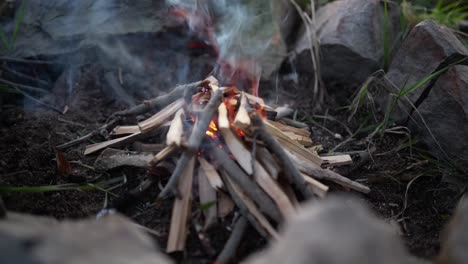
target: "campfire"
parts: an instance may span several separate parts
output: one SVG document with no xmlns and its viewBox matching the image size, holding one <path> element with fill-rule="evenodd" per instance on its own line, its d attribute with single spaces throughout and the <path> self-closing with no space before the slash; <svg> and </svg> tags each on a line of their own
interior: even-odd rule
<svg viewBox="0 0 468 264">
<path fill-rule="evenodd" d="M 154 98 L 132 108 L 115 113 L 101 130 L 112 129 L 108 136 L 110 140 L 86 146 L 85 155 L 102 152 L 96 161 L 96 168 L 109 169 L 125 165 L 148 168 L 148 178 L 137 188 L 136 193 L 156 182 L 164 182 L 169 178 L 159 195 L 160 200 L 175 196 L 166 252 L 184 251 L 193 201 L 198 200 L 207 210 L 203 210 L 204 228 L 209 228 L 219 219 L 235 211 L 239 217 L 228 243 L 220 258 L 227 258 L 237 247 L 236 238 L 249 224 L 266 239 L 278 237 L 276 228 L 297 211 L 301 201 L 326 197 L 330 184 L 368 194 L 370 188 L 340 175 L 329 168 L 352 163 L 350 155 L 320 157 L 312 147 L 311 133 L 308 129 L 284 117 L 284 109 L 267 106 L 263 99 L 232 86 L 224 87 L 213 76 L 202 81 L 175 87 L 170 93 Z M 146 114 L 157 109 L 157 113 L 136 124 L 115 126 L 126 117 Z M 137 142 L 139 149 L 158 153 L 123 151 L 114 148 L 127 146 Z M 139 142 L 152 139 L 152 144 Z M 63 144 L 62 148 L 71 144 Z"/>
</svg>

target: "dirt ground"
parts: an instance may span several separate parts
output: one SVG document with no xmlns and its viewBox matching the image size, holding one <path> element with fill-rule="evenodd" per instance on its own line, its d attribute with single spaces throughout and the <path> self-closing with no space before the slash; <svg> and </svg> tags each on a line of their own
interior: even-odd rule
<svg viewBox="0 0 468 264">
<path fill-rule="evenodd" d="M 55 184 L 96 182 L 117 177 L 126 176 L 127 182 L 111 192 L 117 196 L 122 195 L 139 184 L 145 175 L 146 171 L 124 168 L 105 173 L 98 172 L 82 164 L 92 166 L 95 157 L 84 157 L 82 153 L 85 145 L 102 140 L 97 136 L 90 141 L 68 149 L 64 152 L 67 160 L 72 161 L 72 175 L 65 177 L 57 175 L 54 146 L 64 143 L 89 132 L 103 123 L 112 112 L 124 108 L 105 95 L 98 83 L 93 77 L 83 80 L 74 87 L 72 99 L 67 103 L 69 111 L 64 115 L 50 111 L 27 102 L 23 105 L 20 99 L 14 96 L 4 100 L 0 115 L 0 186 L 41 186 Z M 457 193 L 441 182 L 441 176 L 422 177 L 415 179 L 407 192 L 408 180 L 428 171 L 431 165 L 427 164 L 406 170 L 404 168 L 421 161 L 407 149 L 392 151 L 396 146 L 400 146 L 405 137 L 387 135 L 381 140 L 376 141 L 374 157 L 363 164 L 358 157 L 354 165 L 339 169 L 340 173 L 369 185 L 372 190 L 370 194 L 360 197 L 368 202 L 378 215 L 394 224 L 396 231 L 400 232 L 411 252 L 419 257 L 432 258 L 439 252 L 439 234 L 452 213 L 458 198 Z M 112 204 L 117 198 L 100 191 L 85 191 L 69 190 L 65 191 L 38 193 L 2 193 L 6 207 L 10 210 L 41 215 L 53 216 L 59 219 L 70 218 L 76 219 L 95 215 L 104 207 L 106 202 Z M 157 239 L 161 248 L 165 247 L 170 220 L 172 201 L 154 202 L 160 190 L 154 186 L 143 200 L 122 210 L 127 216 L 161 234 Z M 194 232 L 191 232 L 188 242 L 188 255 L 174 256 L 180 259 L 191 259 L 195 262 L 205 263 L 213 259 L 202 246 Z M 222 224 L 208 233 L 213 248 L 218 252 L 222 249 L 229 233 Z M 332 148 L 340 142 L 321 128 L 312 125 L 314 141 L 321 142 L 326 150 Z M 246 232 L 250 236 L 241 247 L 241 255 L 246 255 L 266 244 L 255 232 Z M 346 135 L 343 128 L 330 121 L 322 125 L 334 132 Z M 339 151 L 352 151 L 365 148 L 365 144 L 357 142 L 346 146 Z M 231 216 L 224 221 L 230 225 Z M 161 179 L 162 184 L 167 179 Z"/>
</svg>

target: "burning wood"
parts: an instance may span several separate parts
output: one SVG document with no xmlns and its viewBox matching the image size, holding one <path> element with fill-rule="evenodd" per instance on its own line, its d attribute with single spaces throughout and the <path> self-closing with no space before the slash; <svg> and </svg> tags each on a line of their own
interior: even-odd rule
<svg viewBox="0 0 468 264">
<path fill-rule="evenodd" d="M 243 222 L 250 224 L 265 238 L 277 238 L 277 232 L 275 227 L 296 212 L 299 202 L 308 199 L 325 197 L 330 188 L 322 180 L 334 182 L 347 188 L 366 193 L 369 192 L 369 188 L 324 168 L 343 165 L 352 162 L 349 156 L 335 156 L 321 157 L 307 148 L 313 144 L 307 129 L 289 125 L 280 118 L 274 121 L 263 118 L 276 115 L 274 108 L 266 106 L 261 98 L 240 91 L 235 87 L 218 87 L 219 83 L 213 76 L 203 81 L 187 85 L 179 86 L 167 95 L 153 99 L 125 111 L 118 112 L 113 116 L 139 115 L 159 107 L 164 107 L 151 117 L 135 125 L 116 126 L 110 135 L 117 138 L 88 146 L 85 151 L 86 155 L 106 149 L 96 161 L 100 168 L 108 169 L 124 165 L 153 168 L 170 157 L 180 155 L 175 168 L 167 184 L 159 195 L 160 199 L 166 198 L 172 195 L 176 197 L 174 204 L 167 248 L 167 252 L 184 251 L 192 201 L 199 200 L 202 206 L 207 206 L 203 212 L 205 229 L 211 227 L 218 218 L 226 217 L 236 207 L 242 218 L 238 222 L 240 226 L 228 248 L 238 244 L 238 236 L 245 228 Z M 157 131 L 167 131 L 165 138 L 158 142 L 158 149 L 165 145 L 161 151 L 155 154 L 151 151 L 137 153 L 109 149 L 135 142 L 139 146 L 146 144 L 134 141 L 153 136 Z M 198 192 L 193 192 L 193 182 L 198 182 Z M 169 129 L 161 130 L 167 124 Z"/>
</svg>

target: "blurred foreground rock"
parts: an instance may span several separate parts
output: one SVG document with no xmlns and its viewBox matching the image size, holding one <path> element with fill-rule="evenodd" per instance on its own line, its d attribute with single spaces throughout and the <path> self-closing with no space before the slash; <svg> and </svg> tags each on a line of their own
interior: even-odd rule
<svg viewBox="0 0 468 264">
<path fill-rule="evenodd" d="M 317 28 L 321 54 L 322 65 L 322 76 L 325 81 L 334 81 L 347 84 L 354 84 L 362 82 L 370 75 L 383 66 L 384 46 L 384 8 L 383 1 L 375 0 L 340 0 L 328 4 L 316 12 Z M 313 66 L 310 54 L 310 42 L 306 30 L 303 29 L 295 48 L 298 73 L 313 73 Z M 389 46 L 393 48 L 400 28 L 398 6 L 389 4 Z"/>
<path fill-rule="evenodd" d="M 264 252 L 249 259 L 246 263 L 253 264 L 291 263 L 299 264 L 304 263 L 313 264 L 317 263 L 338 264 L 346 263 L 351 264 L 400 263 L 408 263 L 408 257 L 402 243 L 391 227 L 375 217 L 358 200 L 332 197 L 323 201 L 315 201 L 309 204 L 294 218 L 287 225 L 280 240 L 274 243 Z"/>
<path fill-rule="evenodd" d="M 96 263 L 153 263 L 158 264 L 171 263 L 166 257 L 159 253 L 152 239 L 142 232 L 133 224 L 121 216 L 111 215 L 98 220 L 67 221 L 61 222 L 49 218 L 10 213 L 6 219 L 0 221 L 0 263 L 7 264 L 19 263 L 32 264 L 38 263 L 47 264 L 64 264 L 71 263 L 75 264 Z"/>
<path fill-rule="evenodd" d="M 422 140 L 436 156 L 455 160 L 468 158 L 468 103 L 468 66 L 453 66 L 445 73 L 440 76 L 431 88 L 430 84 L 419 88 L 406 96 L 411 104 L 403 99 L 399 100 L 400 108 L 394 113 L 394 117 L 400 121 L 407 122 L 410 113 L 412 120 L 409 124 L 412 130 L 419 133 L 418 139 Z M 460 40 L 447 28 L 432 21 L 424 21 L 417 25 L 411 32 L 400 48 L 392 62 L 386 78 L 394 85 L 388 85 L 389 93 L 399 94 L 400 89 L 408 88 L 432 74 L 439 66 L 451 61 L 457 61 L 460 54 L 468 55 L 468 51 Z M 387 97 L 388 100 L 382 108 L 387 109 L 388 104 L 392 103 L 393 97 Z M 417 113 L 412 105 L 417 106 Z"/>
<path fill-rule="evenodd" d="M 437 261 L 438 264 L 457 264 L 468 263 L 468 200 L 465 199 L 465 201 L 461 203 L 454 216 L 450 223 L 446 229 L 441 242 L 442 244 L 442 249 Z"/>
</svg>

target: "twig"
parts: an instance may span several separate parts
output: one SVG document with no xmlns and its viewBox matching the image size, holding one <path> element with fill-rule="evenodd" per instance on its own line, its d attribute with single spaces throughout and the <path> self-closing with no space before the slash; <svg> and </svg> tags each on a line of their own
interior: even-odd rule
<svg viewBox="0 0 468 264">
<path fill-rule="evenodd" d="M 14 86 L 13 89 L 25 97 L 31 100 L 36 103 L 52 110 L 57 112 L 61 114 L 64 114 L 64 110 L 62 110 L 52 105 L 46 103 L 32 96 L 18 88 L 19 87 Z"/>
<path fill-rule="evenodd" d="M 250 116 L 255 130 L 258 131 L 259 138 L 264 142 L 266 147 L 272 151 L 276 155 L 278 159 L 282 164 L 285 174 L 288 178 L 289 182 L 293 184 L 296 188 L 302 195 L 304 199 L 312 198 L 312 192 L 302 176 L 287 154 L 275 138 L 265 130 L 262 118 L 255 112 L 252 112 Z"/>
<path fill-rule="evenodd" d="M 278 222 L 282 219 L 281 214 L 279 210 L 276 206 L 271 198 L 256 184 L 254 180 L 243 171 L 236 162 L 232 160 L 230 156 L 222 149 L 218 148 L 213 142 L 208 142 L 208 149 L 212 155 L 219 167 L 223 168 L 226 173 L 230 176 L 230 179 L 242 188 L 242 189 L 250 198 L 256 202 L 261 211 L 268 215 L 273 219 Z"/>
<path fill-rule="evenodd" d="M 163 107 L 180 98 L 184 95 L 185 90 L 190 89 L 194 89 L 207 84 L 209 81 L 200 81 L 194 83 L 183 85 L 179 85 L 172 89 L 170 93 L 163 95 L 157 97 L 146 101 L 144 103 L 140 104 L 128 109 L 116 112 L 111 116 L 118 116 L 139 115 L 145 113 L 151 110 L 159 107 L 159 108 Z"/>
<path fill-rule="evenodd" d="M 4 56 L 2 57 L 0 57 L 0 61 L 13 62 L 19 63 L 34 64 L 48 64 L 46 65 L 60 64 L 60 63 L 48 61 L 38 60 L 32 60 L 16 58 Z"/>
<path fill-rule="evenodd" d="M 176 168 L 173 173 L 167 184 L 158 197 L 163 198 L 168 196 L 171 191 L 176 197 L 180 198 L 180 194 L 177 188 L 178 183 L 179 179 L 187 164 L 191 159 L 199 148 L 200 145 L 204 137 L 209 125 L 219 106 L 222 103 L 223 89 L 218 89 L 212 97 L 204 109 L 203 113 L 202 113 L 197 121 L 189 138 L 186 147 L 186 151 L 182 155 L 177 164 Z"/>
<path fill-rule="evenodd" d="M 222 251 L 218 257 L 215 263 L 221 264 L 225 263 L 229 263 L 230 260 L 234 257 L 239 245 L 246 230 L 248 226 L 248 222 L 246 218 L 242 216 L 236 221 L 236 222 L 232 232 Z"/>
<path fill-rule="evenodd" d="M 32 86 L 21 84 L 13 82 L 3 79 L 0 78 L 0 83 L 2 83 L 16 87 L 18 87 L 23 89 L 28 90 L 32 92 L 36 92 L 44 94 L 50 94 L 50 92 L 44 89 Z"/>
<path fill-rule="evenodd" d="M 36 82 L 45 86 L 48 86 L 51 85 L 47 82 L 41 79 L 35 78 L 20 72 L 14 70 L 9 68 L 9 67 L 4 66 L 0 66 L 1 68 L 2 69 L 12 74 L 17 76 L 18 77 L 31 81 Z"/>
<path fill-rule="evenodd" d="M 120 121 L 120 118 L 116 118 L 89 133 L 81 137 L 66 143 L 57 146 L 56 148 L 61 150 L 81 143 L 87 140 L 96 135 L 102 134 L 102 131 L 106 131 L 110 128 L 117 124 L 118 121 Z"/>
<path fill-rule="evenodd" d="M 84 128 L 86 128 L 86 126 L 80 123 L 75 122 L 68 120 L 58 117 L 57 120 L 60 122 L 68 124 L 79 127 Z"/>
</svg>

